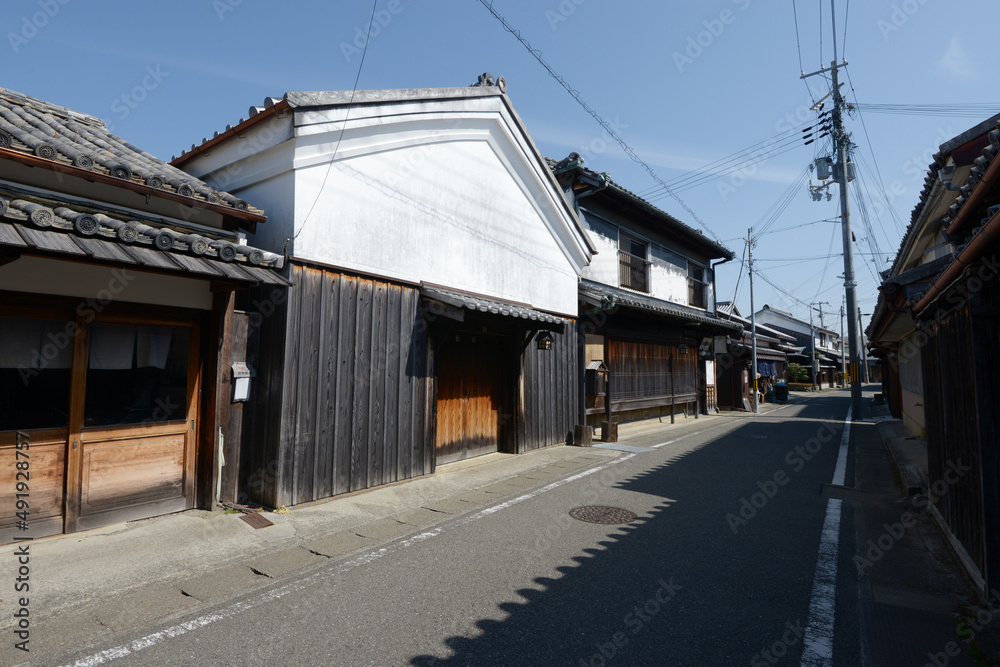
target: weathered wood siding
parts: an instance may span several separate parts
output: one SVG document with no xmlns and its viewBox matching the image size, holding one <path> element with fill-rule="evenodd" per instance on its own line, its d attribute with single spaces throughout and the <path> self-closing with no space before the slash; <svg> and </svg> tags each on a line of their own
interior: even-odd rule
<svg viewBox="0 0 1000 667">
<path fill-rule="evenodd" d="M 657 405 L 669 405 L 672 399 L 676 404 L 696 400 L 698 390 L 697 361 L 696 347 L 692 345 L 682 354 L 678 345 L 612 339 L 608 341 L 610 378 L 612 401 L 622 401 L 646 399 L 661 399 Z"/>
<path fill-rule="evenodd" d="M 576 322 L 567 324 L 562 334 L 553 334 L 554 341 L 552 350 L 539 350 L 534 341 L 530 342 L 524 352 L 521 396 L 523 417 L 519 451 L 524 452 L 556 444 L 566 444 L 571 442 L 573 429 L 578 417 L 577 403 L 579 375 L 578 362 L 578 340 Z"/>
<path fill-rule="evenodd" d="M 921 350 L 924 383 L 930 390 L 925 392 L 928 453 L 928 481 L 930 494 L 945 521 L 980 570 L 984 571 L 983 514 L 981 446 L 975 380 L 976 372 L 973 349 L 971 308 L 966 305 L 924 329 L 926 343 Z M 955 477 L 948 466 L 968 466 L 970 470 L 951 485 L 946 479 Z M 899 352 L 901 356 L 915 353 L 908 347 L 902 345 Z"/>
<path fill-rule="evenodd" d="M 258 340 L 256 411 L 256 424 L 244 431 L 254 434 L 243 473 L 244 486 L 252 498 L 269 505 L 292 505 L 427 474 L 433 467 L 433 406 L 434 388 L 427 325 L 420 315 L 419 293 L 413 288 L 294 263 L 291 268 L 292 287 L 285 304 L 274 304 L 273 316 L 261 315 Z"/>
</svg>

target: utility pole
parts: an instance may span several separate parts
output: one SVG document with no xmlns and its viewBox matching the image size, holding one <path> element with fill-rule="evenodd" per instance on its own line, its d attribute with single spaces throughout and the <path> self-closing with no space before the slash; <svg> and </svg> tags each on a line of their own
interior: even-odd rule
<svg viewBox="0 0 1000 667">
<path fill-rule="evenodd" d="M 810 306 L 810 346 L 811 364 L 813 375 L 813 385 L 817 385 L 818 369 L 818 360 L 816 356 L 815 333 L 813 322 L 813 308 L 811 303 Z"/>
<path fill-rule="evenodd" d="M 753 269 L 752 249 L 753 245 L 752 227 L 748 229 L 748 236 L 746 240 L 748 245 L 750 292 L 752 354 L 752 365 L 751 374 L 753 389 L 753 414 L 759 414 L 757 375 L 757 347 L 754 298 Z"/>
<path fill-rule="evenodd" d="M 829 302 L 812 302 L 809 304 L 810 316 L 810 321 L 811 343 L 813 363 L 813 376 L 814 384 L 818 384 L 822 389 L 822 382 L 816 382 L 819 374 L 819 363 L 817 355 L 815 330 L 812 319 L 815 306 L 821 306 L 818 310 L 820 314 L 821 323 L 820 327 L 825 329 L 822 323 L 823 312 L 822 305 L 829 305 Z"/>
<path fill-rule="evenodd" d="M 865 383 L 869 382 L 867 358 L 867 353 L 864 348 L 864 340 L 862 315 L 860 307 L 858 308 L 859 343 L 859 347 L 861 348 L 863 374 L 862 376 Z"/>
<path fill-rule="evenodd" d="M 841 63 L 837 62 L 837 43 L 835 13 L 835 0 L 831 0 L 834 58 L 830 67 L 808 74 L 804 73 L 799 77 L 803 79 L 827 72 L 832 74 L 833 120 L 833 140 L 837 163 L 834 171 L 840 188 L 840 202 L 843 238 L 844 276 L 846 311 L 850 320 L 848 328 L 851 370 L 852 419 L 857 420 L 863 419 L 860 348 L 858 332 L 860 324 L 858 313 L 854 264 L 848 188 L 849 174 L 848 149 L 851 139 L 844 129 L 843 120 L 844 100 L 840 90 L 839 68 L 847 65 L 846 60 Z"/>
<path fill-rule="evenodd" d="M 843 386 L 846 386 L 847 381 L 846 378 L 846 358 L 844 344 L 844 307 L 843 302 L 840 311 L 840 338 L 841 358 L 842 366 L 841 375 Z"/>
</svg>

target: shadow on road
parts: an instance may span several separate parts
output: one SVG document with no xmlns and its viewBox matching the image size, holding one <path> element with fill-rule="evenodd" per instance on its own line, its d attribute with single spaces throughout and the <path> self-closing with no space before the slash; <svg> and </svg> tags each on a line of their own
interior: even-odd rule
<svg viewBox="0 0 1000 667">
<path fill-rule="evenodd" d="M 611 481 L 611 487 L 649 495 L 659 499 L 649 515 L 621 528 L 572 523 L 572 529 L 595 534 L 595 543 L 559 569 L 562 577 L 534 579 L 517 592 L 523 599 L 498 605 L 507 615 L 504 621 L 480 620 L 476 637 L 453 636 L 443 641 L 454 654 L 446 659 L 424 654 L 410 660 L 417 667 L 472 665 L 710 665 L 749 664 L 758 652 L 778 646 L 790 658 L 801 653 L 801 628 L 805 625 L 825 503 L 820 488 L 833 471 L 846 403 L 817 400 L 782 412 L 804 420 L 748 422 L 732 432 L 630 478 Z M 603 504 L 598 490 L 592 504 Z"/>
</svg>

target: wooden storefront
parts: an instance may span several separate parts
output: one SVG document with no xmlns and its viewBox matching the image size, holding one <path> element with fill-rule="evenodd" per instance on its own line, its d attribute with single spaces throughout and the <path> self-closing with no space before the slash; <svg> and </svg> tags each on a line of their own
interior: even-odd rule
<svg viewBox="0 0 1000 667">
<path fill-rule="evenodd" d="M 211 332 L 229 338 L 233 333 L 213 327 L 213 311 L 112 302 L 98 312 L 82 307 L 79 299 L 0 290 L 5 309 L 0 319 L 0 454 L 12 462 L 0 475 L 0 489 L 8 489 L 9 508 L 0 519 L 0 544 L 24 535 L 35 537 L 84 530 L 199 507 L 213 507 L 217 466 L 213 436 L 220 426 L 218 405 L 228 403 L 230 395 L 220 395 L 217 379 L 220 369 Z M 19 489 L 25 494 L 27 514 L 19 518 L 14 498 Z M 28 532 L 18 523 L 27 518 Z"/>
</svg>

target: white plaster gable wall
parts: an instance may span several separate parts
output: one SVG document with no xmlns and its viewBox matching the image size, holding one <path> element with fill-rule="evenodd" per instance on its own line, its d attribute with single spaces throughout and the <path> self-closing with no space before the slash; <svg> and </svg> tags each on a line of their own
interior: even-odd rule
<svg viewBox="0 0 1000 667">
<path fill-rule="evenodd" d="M 289 253 L 294 257 L 410 282 L 425 282 L 531 305 L 539 309 L 576 316 L 578 278 L 591 256 L 571 208 L 504 97 L 459 89 L 453 97 L 408 95 L 427 91 L 382 91 L 359 93 L 363 106 L 309 106 L 287 111 L 239 134 L 186 163 L 186 170 L 264 209 L 269 221 L 259 226 L 253 244 L 280 253 L 290 237 Z"/>
<path fill-rule="evenodd" d="M 408 103 L 352 110 L 347 131 L 340 132 L 345 109 L 308 110 L 296 116 L 295 256 L 412 282 L 427 282 L 504 299 L 571 316 L 577 311 L 577 278 L 589 255 L 575 229 L 571 212 L 529 144 L 520 135 L 500 98 L 462 100 L 463 109 L 455 111 L 454 102 Z M 330 166 L 334 149 L 338 159 Z"/>
<path fill-rule="evenodd" d="M 183 165 L 185 170 L 212 186 L 225 190 L 264 210 L 267 221 L 259 225 L 251 243 L 257 247 L 281 254 L 284 248 L 284 240 L 293 236 L 295 182 L 292 168 L 294 152 L 293 133 L 293 114 L 290 110 L 242 131 L 235 137 L 200 154 Z"/>
</svg>

